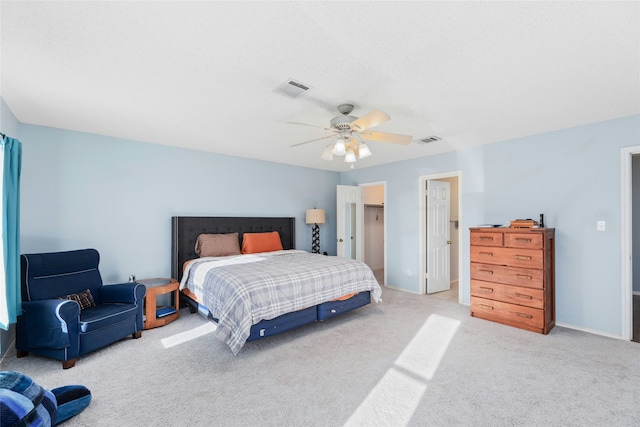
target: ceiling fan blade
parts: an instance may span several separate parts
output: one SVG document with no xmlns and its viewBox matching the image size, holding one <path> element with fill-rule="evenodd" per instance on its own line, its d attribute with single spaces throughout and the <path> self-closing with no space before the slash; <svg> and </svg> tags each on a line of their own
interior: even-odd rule
<svg viewBox="0 0 640 427">
<path fill-rule="evenodd" d="M 314 125 L 305 123 L 297 122 L 286 122 L 289 124 L 301 125 L 306 126 L 318 128 L 331 131 L 333 132 L 337 132 L 337 130 L 332 128 L 328 128 L 323 126 Z"/>
<path fill-rule="evenodd" d="M 373 141 L 377 141 L 390 143 L 404 145 L 408 145 L 413 140 L 413 136 L 390 133 L 368 131 L 359 133 L 362 139 Z"/>
<path fill-rule="evenodd" d="M 379 110 L 375 110 L 371 112 L 350 123 L 351 129 L 358 131 L 363 131 L 383 123 L 391 119 L 387 114 Z"/>
<path fill-rule="evenodd" d="M 298 143 L 291 145 L 291 147 L 295 147 L 309 143 L 329 138 L 335 137 L 335 135 L 329 135 L 323 137 Z"/>
</svg>

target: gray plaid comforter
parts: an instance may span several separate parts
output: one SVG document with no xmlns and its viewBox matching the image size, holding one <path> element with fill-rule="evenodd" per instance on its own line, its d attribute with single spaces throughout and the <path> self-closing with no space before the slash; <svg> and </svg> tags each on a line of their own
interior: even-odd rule
<svg viewBox="0 0 640 427">
<path fill-rule="evenodd" d="M 249 336 L 252 324 L 339 298 L 347 294 L 369 290 L 375 302 L 380 300 L 381 290 L 370 268 L 363 262 L 350 259 L 314 254 L 297 250 L 275 252 L 227 257 L 203 258 L 192 261 L 185 270 L 180 289 L 187 288 L 196 295 L 200 304 L 205 306 L 213 317 L 218 319 L 217 336 L 228 344 L 234 354 L 238 353 Z"/>
</svg>

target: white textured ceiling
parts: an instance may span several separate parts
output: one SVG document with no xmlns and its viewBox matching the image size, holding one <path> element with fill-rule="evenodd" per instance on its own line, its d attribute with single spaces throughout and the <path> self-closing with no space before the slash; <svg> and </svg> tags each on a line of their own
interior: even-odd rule
<svg viewBox="0 0 640 427">
<path fill-rule="evenodd" d="M 337 113 L 336 105 L 348 101 L 356 104 L 355 117 L 378 108 L 391 116 L 391 120 L 373 130 L 413 135 L 416 139 L 438 134 L 443 141 L 403 146 L 375 142 L 369 143 L 374 155 L 355 164 L 360 168 L 636 114 L 640 114 L 640 2 L 218 2 L 4 2 L 0 3 L 1 37 L 1 96 L 21 122 L 335 171 L 349 169 L 342 161 L 328 162 L 319 158 L 327 140 L 292 148 L 292 144 L 327 135 L 322 129 L 286 124 L 291 121 L 326 126 Z M 313 87 L 298 98 L 283 97 L 275 88 L 290 78 Z"/>
</svg>

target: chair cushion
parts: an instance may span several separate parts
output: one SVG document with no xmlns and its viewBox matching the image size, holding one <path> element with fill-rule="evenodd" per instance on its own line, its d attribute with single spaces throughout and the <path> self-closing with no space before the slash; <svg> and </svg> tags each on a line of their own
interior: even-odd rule
<svg viewBox="0 0 640 427">
<path fill-rule="evenodd" d="M 102 286 L 102 279 L 98 269 L 99 261 L 99 254 L 94 248 L 62 252 L 31 254 L 21 254 L 21 265 L 22 295 L 23 301 L 34 301 L 46 299 L 55 299 L 62 296 L 80 292 L 89 289 L 96 303 L 100 304 L 98 288 Z"/>
<path fill-rule="evenodd" d="M 95 331 L 110 325 L 118 323 L 130 318 L 135 318 L 137 313 L 138 308 L 135 304 L 116 303 L 112 304 L 102 304 L 80 311 L 80 329 L 81 333 L 85 333 Z"/>
<path fill-rule="evenodd" d="M 89 289 L 87 289 L 79 293 L 70 294 L 59 298 L 60 299 L 66 299 L 76 301 L 80 305 L 80 309 L 83 310 L 88 308 L 95 307 L 96 305 Z"/>
</svg>

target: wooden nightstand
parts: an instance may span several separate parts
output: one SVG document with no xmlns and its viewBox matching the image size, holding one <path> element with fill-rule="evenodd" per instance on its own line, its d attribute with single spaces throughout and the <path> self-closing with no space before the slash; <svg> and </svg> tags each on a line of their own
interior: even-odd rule
<svg viewBox="0 0 640 427">
<path fill-rule="evenodd" d="M 175 320 L 179 317 L 179 282 L 172 278 L 155 278 L 138 280 L 137 282 L 146 285 L 146 293 L 144 303 L 144 311 L 145 315 L 144 330 L 163 326 Z M 157 307 L 156 297 L 159 295 L 168 294 L 172 292 L 172 306 L 166 307 Z"/>
</svg>

